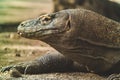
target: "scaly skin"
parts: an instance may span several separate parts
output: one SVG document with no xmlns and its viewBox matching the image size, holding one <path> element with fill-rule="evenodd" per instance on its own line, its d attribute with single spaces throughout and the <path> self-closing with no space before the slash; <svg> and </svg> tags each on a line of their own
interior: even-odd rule
<svg viewBox="0 0 120 80">
<path fill-rule="evenodd" d="M 20 24 L 18 28 L 18 32 L 22 37 L 26 37 L 27 38 L 41 40 L 47 43 L 57 50 L 66 57 L 72 60 L 77 62 L 77 68 L 78 69 L 74 68 L 79 71 L 84 71 L 98 73 L 98 74 L 103 73 L 113 73 L 120 72 L 120 27 L 120 23 L 114 21 L 100 15 L 94 12 L 88 10 L 82 9 L 72 9 L 68 10 L 64 10 L 59 12 L 41 16 L 38 18 L 30 20 L 25 21 Z M 80 66 L 81 64 L 82 66 L 81 68 Z M 52 59 L 51 62 L 53 62 Z"/>
</svg>

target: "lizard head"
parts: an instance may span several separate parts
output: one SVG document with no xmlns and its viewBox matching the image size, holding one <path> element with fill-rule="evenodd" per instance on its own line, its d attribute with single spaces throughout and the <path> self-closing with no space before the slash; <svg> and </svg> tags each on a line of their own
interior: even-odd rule
<svg viewBox="0 0 120 80">
<path fill-rule="evenodd" d="M 32 39 L 42 39 L 47 37 L 47 38 L 52 36 L 59 35 L 64 32 L 66 32 L 69 28 L 69 14 L 63 11 L 64 12 L 58 12 L 49 14 L 43 15 L 37 18 L 25 21 L 21 23 L 18 27 L 18 34 L 22 36 L 23 37 L 29 38 Z"/>
</svg>

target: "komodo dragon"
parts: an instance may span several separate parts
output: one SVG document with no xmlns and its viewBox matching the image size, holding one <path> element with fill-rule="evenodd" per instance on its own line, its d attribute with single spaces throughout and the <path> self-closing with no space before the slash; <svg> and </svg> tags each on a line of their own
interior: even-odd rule
<svg viewBox="0 0 120 80">
<path fill-rule="evenodd" d="M 90 72 L 100 74 L 104 74 L 119 73 L 120 71 L 120 23 L 114 21 L 96 13 L 88 10 L 82 9 L 67 9 L 69 10 L 65 10 L 41 16 L 37 18 L 25 21 L 20 24 L 18 28 L 18 34 L 26 38 L 35 39 L 43 41 L 50 45 L 58 51 L 59 52 L 54 52 L 48 53 L 43 56 L 32 61 L 19 64 L 2 68 L 2 72 L 9 70 L 12 68 L 15 68 L 22 73 L 31 74 L 43 73 L 50 72 L 54 72 L 75 71 Z"/>
</svg>

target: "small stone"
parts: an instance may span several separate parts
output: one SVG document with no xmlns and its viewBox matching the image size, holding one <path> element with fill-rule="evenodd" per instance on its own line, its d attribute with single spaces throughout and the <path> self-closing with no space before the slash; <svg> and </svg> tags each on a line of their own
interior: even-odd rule
<svg viewBox="0 0 120 80">
<path fill-rule="evenodd" d="M 16 53 L 15 56 L 17 57 L 21 57 L 20 53 Z"/>
<path fill-rule="evenodd" d="M 7 51 L 9 48 L 5 47 L 3 50 Z"/>
<path fill-rule="evenodd" d="M 27 56 L 35 55 L 36 51 L 30 51 Z"/>
</svg>

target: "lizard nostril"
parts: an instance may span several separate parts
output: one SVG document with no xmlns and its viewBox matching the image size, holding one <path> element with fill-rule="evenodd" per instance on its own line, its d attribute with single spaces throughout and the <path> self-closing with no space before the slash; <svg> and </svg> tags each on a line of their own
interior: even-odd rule
<svg viewBox="0 0 120 80">
<path fill-rule="evenodd" d="M 26 25 L 23 23 L 19 24 L 24 27 Z"/>
</svg>

